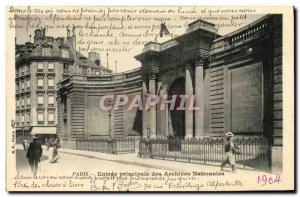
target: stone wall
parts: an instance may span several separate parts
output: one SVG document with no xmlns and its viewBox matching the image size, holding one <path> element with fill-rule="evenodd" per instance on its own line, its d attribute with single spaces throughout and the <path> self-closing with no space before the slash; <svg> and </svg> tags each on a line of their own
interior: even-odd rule
<svg viewBox="0 0 300 197">
<path fill-rule="evenodd" d="M 273 52 L 274 60 L 273 58 L 274 87 L 273 92 L 274 90 L 274 123 L 273 121 L 274 127 L 272 154 L 272 172 L 282 172 L 282 157 L 283 151 L 282 147 L 283 143 L 283 99 L 282 94 L 283 90 L 282 83 L 282 30 L 282 15 L 276 15 L 273 20 L 274 22 L 274 47 Z"/>
</svg>

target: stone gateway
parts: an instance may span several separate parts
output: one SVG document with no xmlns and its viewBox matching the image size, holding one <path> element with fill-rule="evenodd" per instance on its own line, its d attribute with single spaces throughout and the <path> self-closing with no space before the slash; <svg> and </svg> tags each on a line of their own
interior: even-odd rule
<svg viewBox="0 0 300 197">
<path fill-rule="evenodd" d="M 98 76 L 80 73 L 65 75 L 58 85 L 57 99 L 58 123 L 58 134 L 64 140 L 69 141 L 86 138 L 95 139 L 104 137 L 119 138 L 129 137 L 154 139 L 159 138 L 166 138 L 197 139 L 205 137 L 223 136 L 225 131 L 231 131 L 237 136 L 262 136 L 266 138 L 270 148 L 272 170 L 281 169 L 282 164 L 282 15 L 267 15 L 251 24 L 225 36 L 219 36 L 215 25 L 202 20 L 198 20 L 189 24 L 185 33 L 163 43 L 151 42 L 145 44 L 142 52 L 134 57 L 142 64 L 141 68 L 121 73 Z M 169 101 L 175 95 L 194 95 L 194 106 L 199 110 L 170 110 L 166 108 L 162 111 L 156 106 L 151 106 L 146 110 L 134 109 L 126 111 L 127 105 L 120 106 L 115 110 L 101 110 L 98 106 L 102 96 L 112 95 L 111 105 L 113 105 L 117 95 L 139 96 L 144 100 L 151 95 L 155 95 L 160 98 L 167 97 Z M 179 105 L 183 101 L 185 106 L 189 103 L 176 98 L 175 105 Z"/>
</svg>

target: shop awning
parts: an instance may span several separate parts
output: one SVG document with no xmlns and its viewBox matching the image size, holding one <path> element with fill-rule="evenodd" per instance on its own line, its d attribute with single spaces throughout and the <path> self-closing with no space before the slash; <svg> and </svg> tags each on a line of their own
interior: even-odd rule
<svg viewBox="0 0 300 197">
<path fill-rule="evenodd" d="M 56 127 L 33 127 L 31 133 L 31 134 L 35 135 L 33 134 L 56 134 Z"/>
</svg>

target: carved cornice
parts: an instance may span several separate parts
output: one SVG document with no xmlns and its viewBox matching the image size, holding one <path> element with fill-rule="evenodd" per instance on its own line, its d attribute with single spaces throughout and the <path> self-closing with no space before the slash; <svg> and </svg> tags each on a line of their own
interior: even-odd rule
<svg viewBox="0 0 300 197">
<path fill-rule="evenodd" d="M 184 65 L 185 67 L 185 68 L 190 70 L 193 69 L 195 64 L 194 65 L 194 61 L 187 61 L 187 63 L 186 61 Z"/>
<path fill-rule="evenodd" d="M 190 68 L 188 69 L 198 66 L 203 66 L 205 68 L 209 65 L 210 61 L 210 57 L 208 56 L 200 55 L 200 54 L 197 56 L 195 56 L 188 59 L 184 59 L 183 62 L 183 64 L 187 67 L 185 68 Z"/>
<path fill-rule="evenodd" d="M 150 67 L 145 67 L 141 69 L 141 75 L 146 75 L 144 76 L 153 75 L 157 75 L 159 72 L 159 67 L 157 66 L 148 66 Z"/>
</svg>

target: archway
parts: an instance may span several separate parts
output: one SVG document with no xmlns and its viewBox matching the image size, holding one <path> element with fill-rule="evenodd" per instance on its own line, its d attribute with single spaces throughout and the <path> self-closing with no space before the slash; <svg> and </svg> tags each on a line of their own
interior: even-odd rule
<svg viewBox="0 0 300 197">
<path fill-rule="evenodd" d="M 178 106 L 179 107 L 181 100 L 179 96 L 180 95 L 184 95 L 185 93 L 185 78 L 183 77 L 178 77 L 180 78 L 176 78 L 171 84 L 168 91 L 168 97 L 171 99 L 173 95 L 176 95 L 176 99 L 175 106 L 173 110 L 170 110 L 169 129 L 169 135 L 180 138 L 184 138 L 185 136 L 185 111 L 183 110 L 177 110 Z"/>
</svg>

